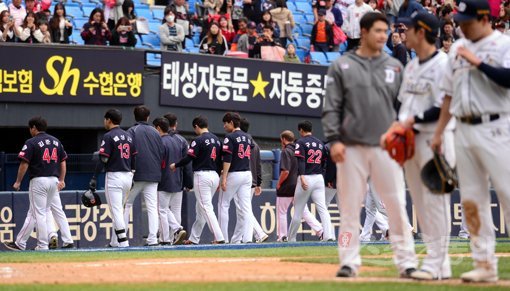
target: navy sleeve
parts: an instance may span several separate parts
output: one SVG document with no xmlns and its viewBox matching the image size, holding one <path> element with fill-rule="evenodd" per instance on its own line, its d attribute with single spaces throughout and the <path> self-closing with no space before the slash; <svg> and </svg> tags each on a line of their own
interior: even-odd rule
<svg viewBox="0 0 510 291">
<path fill-rule="evenodd" d="M 419 116 L 414 116 L 415 120 L 415 123 L 428 123 L 437 121 L 439 119 L 441 108 L 437 107 L 431 107 L 430 109 L 426 110 L 423 114 L 423 118 L 417 117 Z"/>
<path fill-rule="evenodd" d="M 508 89 L 510 88 L 510 69 L 506 68 L 496 68 L 487 64 L 483 62 L 482 62 L 478 68 L 481 71 L 490 79 L 500 86 L 501 86 Z"/>
<path fill-rule="evenodd" d="M 18 157 L 20 159 L 25 161 L 29 163 L 32 158 L 34 150 L 32 145 L 31 144 L 27 142 L 28 143 L 25 143 L 21 151 L 19 152 Z"/>
<path fill-rule="evenodd" d="M 233 147 L 233 142 L 228 137 L 224 139 L 224 140 L 222 148 L 222 152 L 223 162 L 231 163 L 232 159 Z"/>
</svg>

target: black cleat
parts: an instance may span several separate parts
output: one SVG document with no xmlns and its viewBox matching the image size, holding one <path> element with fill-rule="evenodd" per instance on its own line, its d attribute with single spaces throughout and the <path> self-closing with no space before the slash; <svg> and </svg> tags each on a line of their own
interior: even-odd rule
<svg viewBox="0 0 510 291">
<path fill-rule="evenodd" d="M 57 249 L 58 247 L 58 238 L 56 236 L 52 236 L 50 239 L 48 247 L 50 248 L 48 249 Z"/>
<path fill-rule="evenodd" d="M 15 242 L 3 242 L 4 246 L 10 250 L 15 251 L 22 251 L 22 249 L 21 248 L 17 246 Z"/>
<path fill-rule="evenodd" d="M 342 266 L 338 271 L 336 274 L 336 277 L 347 277 L 345 278 L 351 277 L 355 277 L 356 275 L 352 268 L 351 268 L 347 266 Z"/>
<path fill-rule="evenodd" d="M 72 243 L 64 243 L 61 248 L 62 249 L 72 249 L 74 248 L 74 244 Z"/>
<path fill-rule="evenodd" d="M 412 278 L 411 274 L 417 271 L 416 268 L 407 268 L 405 271 L 400 274 L 400 278 Z"/>
<path fill-rule="evenodd" d="M 187 232 L 182 228 L 181 228 L 175 232 L 174 235 L 174 239 L 172 244 L 175 245 L 179 245 L 183 244 L 183 243 L 186 238 Z"/>
</svg>

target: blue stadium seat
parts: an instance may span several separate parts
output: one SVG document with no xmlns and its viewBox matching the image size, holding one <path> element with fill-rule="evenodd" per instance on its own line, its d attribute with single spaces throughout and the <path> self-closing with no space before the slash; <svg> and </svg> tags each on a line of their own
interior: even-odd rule
<svg viewBox="0 0 510 291">
<path fill-rule="evenodd" d="M 141 43 L 146 47 L 147 47 L 151 49 L 160 49 L 160 42 L 159 35 L 155 34 L 147 34 L 149 35 L 144 35 L 142 38 L 143 42 Z"/>
<path fill-rule="evenodd" d="M 301 62 L 304 62 L 304 60 L 306 56 L 308 53 L 308 51 L 306 50 L 301 49 L 297 49 L 296 52 L 296 57 L 297 55 Z"/>
<path fill-rule="evenodd" d="M 148 6 L 142 6 L 140 5 L 136 6 L 135 4 L 135 12 L 138 18 L 139 17 L 143 17 L 149 20 L 153 20 L 154 18 L 152 13 Z"/>
<path fill-rule="evenodd" d="M 190 52 L 188 53 L 193 53 L 198 54 L 199 52 L 199 48 L 197 47 L 186 47 L 186 51 Z"/>
<path fill-rule="evenodd" d="M 299 26 L 301 30 L 301 34 L 304 36 L 310 37 L 311 36 L 312 28 L 313 30 L 313 25 L 308 23 L 303 23 L 299 25 Z"/>
<path fill-rule="evenodd" d="M 194 48 L 195 46 L 194 41 L 191 39 L 186 37 L 185 39 L 185 43 L 186 49 L 190 48 Z"/>
<path fill-rule="evenodd" d="M 83 18 L 75 18 L 73 19 L 74 25 L 74 29 L 77 30 L 81 30 L 86 22 L 88 22 L 88 18 L 85 18 L 81 17 Z"/>
<path fill-rule="evenodd" d="M 153 8 L 152 10 L 153 18 L 161 21 L 162 19 L 163 21 L 164 15 L 164 9 L 155 9 Z"/>
<path fill-rule="evenodd" d="M 296 24 L 302 24 L 307 22 L 307 20 L 304 15 L 300 14 L 295 14 L 297 15 L 293 15 L 294 20 Z"/>
<path fill-rule="evenodd" d="M 305 17 L 308 23 L 313 24 L 314 24 L 315 18 L 314 14 L 312 12 L 304 14 Z"/>
<path fill-rule="evenodd" d="M 340 46 L 339 52 L 342 56 L 347 50 L 347 41 L 343 43 Z"/>
<path fill-rule="evenodd" d="M 341 56 L 339 52 L 327 52 L 326 55 L 328 62 L 330 63 L 337 59 L 337 58 Z"/>
<path fill-rule="evenodd" d="M 296 38 L 296 43 L 299 49 L 309 50 L 310 48 L 310 39 L 306 37 L 300 37 Z"/>
<path fill-rule="evenodd" d="M 315 64 L 328 65 L 328 61 L 326 55 L 322 52 L 310 52 L 311 58 L 311 62 Z"/>
<path fill-rule="evenodd" d="M 295 3 L 297 10 L 298 11 L 304 13 L 309 13 L 313 10 L 312 9 L 311 3 L 307 2 L 297 2 Z"/>
<path fill-rule="evenodd" d="M 160 55 L 153 54 L 149 53 L 147 53 L 147 65 L 154 66 L 161 66 L 161 59 Z"/>
<path fill-rule="evenodd" d="M 83 13 L 86 16 L 84 17 L 89 17 L 91 13 L 97 6 L 97 4 L 95 3 L 84 3 L 82 7 Z"/>
<path fill-rule="evenodd" d="M 149 28 L 150 32 L 151 32 L 155 34 L 159 34 L 159 27 L 161 26 L 161 22 L 156 20 L 150 20 L 149 23 Z"/>
<path fill-rule="evenodd" d="M 70 16 L 74 18 L 80 18 L 85 16 L 80 6 L 68 6 L 66 3 L 65 8 L 66 6 L 66 12 L 67 16 Z M 87 17 L 89 16 L 88 14 Z"/>
</svg>

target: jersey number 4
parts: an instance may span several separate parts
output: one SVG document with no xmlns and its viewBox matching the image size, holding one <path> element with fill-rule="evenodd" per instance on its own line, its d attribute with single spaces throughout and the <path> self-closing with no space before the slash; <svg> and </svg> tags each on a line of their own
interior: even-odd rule
<svg viewBox="0 0 510 291">
<path fill-rule="evenodd" d="M 250 158 L 251 154 L 251 148 L 249 144 L 246 149 L 245 151 L 244 146 L 244 144 L 239 144 L 238 153 L 239 158 L 242 159 L 246 157 Z"/>
<path fill-rule="evenodd" d="M 216 160 L 217 156 L 216 151 L 216 147 L 213 147 L 211 153 L 210 158 L 214 161 Z"/>
<path fill-rule="evenodd" d="M 123 159 L 129 159 L 130 157 L 130 145 L 127 143 L 123 144 L 119 144 L 118 148 L 120 151 L 120 157 Z"/>
<path fill-rule="evenodd" d="M 307 163 L 311 164 L 315 163 L 316 164 L 321 164 L 322 156 L 322 151 L 320 150 L 316 150 L 310 149 L 308 152 L 308 156 Z"/>
<path fill-rule="evenodd" d="M 58 159 L 57 148 L 53 148 L 52 150 L 51 157 L 49 151 L 50 151 L 47 147 L 44 151 L 42 159 L 46 162 L 49 163 L 53 160 L 53 161 L 58 162 Z"/>
</svg>

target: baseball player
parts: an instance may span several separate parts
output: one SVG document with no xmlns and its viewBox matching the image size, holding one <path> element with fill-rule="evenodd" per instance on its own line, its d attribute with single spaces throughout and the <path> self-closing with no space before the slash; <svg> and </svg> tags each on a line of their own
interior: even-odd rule
<svg viewBox="0 0 510 291">
<path fill-rule="evenodd" d="M 181 225 L 181 221 L 182 193 L 183 188 L 182 184 L 183 176 L 183 171 L 172 171 L 169 166 L 178 161 L 187 154 L 187 144 L 182 144 L 182 140 L 169 133 L 169 121 L 164 117 L 154 119 L 153 124 L 161 136 L 165 151 L 161 168 L 162 174 L 162 179 L 158 186 L 158 200 L 160 224 L 160 244 L 163 245 L 175 244 L 173 245 L 181 244 L 185 239 L 187 233 Z M 191 185 L 186 188 L 192 188 Z"/>
<path fill-rule="evenodd" d="M 399 18 L 398 22 L 404 24 L 407 28 L 405 32 L 407 39 L 406 46 L 416 52 L 417 58 L 413 59 L 405 68 L 404 77 L 398 98 L 401 104 L 398 116 L 399 121 L 404 127 L 413 128 L 416 133 L 415 142 L 415 153 L 412 159 L 406 161 L 404 165 L 405 177 L 416 209 L 416 213 L 423 240 L 427 249 L 427 254 L 419 270 L 411 274 L 412 278 L 420 280 L 438 280 L 450 278 L 452 273 L 448 253 L 451 220 L 450 205 L 450 195 L 433 195 L 422 182 L 420 174 L 425 164 L 433 158 L 433 153 L 429 146 L 430 141 L 433 135 L 439 115 L 444 96 L 444 92 L 437 86 L 443 79 L 448 61 L 447 55 L 436 48 L 435 44 L 439 29 L 439 21 L 436 16 L 425 11 L 413 13 L 410 18 Z M 450 123 L 444 135 L 444 143 L 445 155 L 451 166 L 455 163 L 454 157 L 453 134 L 454 123 Z"/>
<path fill-rule="evenodd" d="M 90 190 L 95 191 L 97 186 L 96 175 L 104 168 L 106 173 L 105 178 L 105 195 L 112 219 L 113 226 L 110 247 L 129 247 L 127 235 L 127 224 L 124 220 L 123 213 L 123 202 L 129 192 L 133 182 L 133 172 L 135 172 L 136 160 L 137 151 L 132 136 L 128 133 L 120 128 L 120 124 L 122 120 L 122 113 L 116 109 L 110 109 L 105 113 L 104 120 L 104 127 L 108 132 L 104 135 L 100 145 L 99 154 L 100 157 L 96 166 L 95 173 L 89 183 Z"/>
<path fill-rule="evenodd" d="M 223 142 L 222 150 L 223 156 L 223 170 L 220 184 L 221 190 L 218 203 L 218 219 L 224 238 L 228 243 L 228 232 L 229 210 L 230 204 L 235 195 L 237 197 L 236 210 L 239 214 L 237 216 L 240 229 L 242 233 L 242 243 L 250 242 L 253 229 L 252 218 L 251 192 L 252 176 L 250 169 L 250 162 L 251 152 L 254 145 L 253 141 L 247 134 L 240 130 L 240 123 L 241 119 L 238 113 L 227 112 L 222 119 L 224 128 L 227 133 Z"/>
<path fill-rule="evenodd" d="M 259 196 L 261 193 L 262 173 L 261 164 L 260 149 L 258 145 L 248 133 L 249 128 L 250 124 L 246 118 L 242 118 L 240 124 L 240 129 L 248 135 L 252 139 L 253 143 L 250 159 L 250 170 L 252 175 L 252 179 L 251 194 L 253 199 L 253 195 Z M 251 217 L 253 228 L 250 232 L 247 232 L 248 237 L 243 240 L 246 241 L 252 241 L 252 237 L 255 236 L 255 242 L 260 243 L 265 242 L 269 237 L 263 230 L 258 221 L 252 213 Z M 237 223 L 231 241 L 233 243 L 239 243 L 243 241 L 242 234 L 239 223 Z M 234 198 L 236 204 L 238 204 L 237 197 L 236 195 Z M 240 221 L 239 214 L 237 211 L 237 221 Z"/>
<path fill-rule="evenodd" d="M 494 282 L 498 280 L 497 258 L 495 254 L 495 234 L 493 226 L 489 190 L 489 178 L 496 191 L 503 209 L 506 223 L 510 224 L 510 186 L 507 179 L 510 175 L 510 134 L 509 130 L 510 122 L 510 83 L 508 78 L 510 70 L 510 38 L 492 29 L 490 19 L 490 8 L 487 0 L 460 0 L 455 18 L 466 38 L 456 41 L 450 50 L 447 67 L 442 84 L 445 96 L 436 130 L 431 143 L 432 149 L 441 149 L 441 138 L 452 116 L 457 120 L 454 137 L 457 167 L 463 212 L 470 232 L 472 257 L 474 261 L 474 270 L 461 275 L 462 281 L 475 282 Z"/>
<path fill-rule="evenodd" d="M 361 258 L 359 252 L 359 232 L 360 210 L 367 188 L 367 181 L 370 176 L 375 189 L 386 206 L 391 227 L 390 237 L 394 254 L 394 261 L 402 277 L 407 277 L 416 270 L 417 263 L 413 238 L 407 227 L 408 221 L 406 207 L 403 170 L 380 145 L 381 137 L 397 117 L 393 104 L 396 100 L 402 78 L 402 64 L 381 51 L 387 40 L 388 23 L 385 16 L 379 13 L 366 13 L 360 21 L 361 33 L 361 46 L 356 50 L 345 54 L 333 62 L 328 71 L 328 80 L 322 119 L 324 133 L 328 141 L 332 142 L 330 151 L 332 160 L 337 163 L 338 174 L 337 181 L 340 185 L 338 195 L 342 220 L 338 237 L 340 266 L 337 277 L 355 277 L 361 265 Z"/>
<path fill-rule="evenodd" d="M 60 141 L 56 138 L 46 133 L 47 127 L 47 121 L 41 117 L 34 117 L 29 120 L 28 125 L 30 133 L 32 137 L 26 141 L 18 156 L 21 162 L 18 171 L 17 177 L 13 187 L 17 191 L 19 191 L 21 182 L 27 171 L 30 177 L 29 192 L 30 207 L 27 214 L 30 218 L 18 235 L 16 242 L 9 242 L 3 243 L 7 248 L 13 250 L 24 250 L 26 247 L 26 242 L 30 233 L 36 226 L 37 232 L 37 245 L 35 250 L 48 250 L 48 238 L 47 213 L 48 209 L 54 203 L 58 203 L 61 209 L 60 197 L 58 197 L 58 191 L 62 190 L 65 186 L 66 164 L 67 155 Z"/>
<path fill-rule="evenodd" d="M 155 246 L 159 245 L 157 236 L 157 232 L 159 227 L 158 202 L 157 188 L 158 184 L 161 180 L 161 164 L 163 160 L 164 150 L 163 144 L 158 132 L 155 128 L 148 124 L 150 113 L 150 109 L 142 105 L 134 108 L 135 125 L 128 129 L 128 133 L 132 136 L 138 152 L 136 167 L 136 171 L 133 178 L 134 184 L 125 201 L 124 218 L 126 226 L 129 221 L 129 217 L 134 201 L 139 194 L 142 193 L 147 207 L 149 233 L 147 239 L 146 246 Z M 112 246 L 116 243 L 112 240 Z"/>
<path fill-rule="evenodd" d="M 325 201 L 325 191 L 323 173 L 323 168 L 325 160 L 324 149 L 324 143 L 312 135 L 312 123 L 306 120 L 298 123 L 298 130 L 301 138 L 297 140 L 295 150 L 295 156 L 298 162 L 298 181 L 296 187 L 294 198 L 294 214 L 289 229 L 289 241 L 294 242 L 296 241 L 297 232 L 300 225 L 303 211 L 310 197 L 315 203 L 320 216 L 323 229 L 322 237 L 324 241 L 333 240 L 331 236 L 332 232 L 331 219 Z"/>
<path fill-rule="evenodd" d="M 295 138 L 293 132 L 289 130 L 285 130 L 280 134 L 280 138 L 282 149 L 280 160 L 280 173 L 278 182 L 276 187 L 277 229 L 277 241 L 284 242 L 288 242 L 288 234 L 287 213 L 290 206 L 294 200 L 294 195 L 296 188 L 298 176 L 298 167 L 297 160 L 294 155 L 295 151 Z M 323 231 L 321 223 L 311 213 L 306 204 L 305 205 L 302 216 L 305 221 L 312 229 L 319 238 L 322 235 Z"/>
<path fill-rule="evenodd" d="M 224 244 L 225 242 L 220 226 L 216 217 L 212 203 L 212 199 L 219 185 L 219 177 L 218 173 L 221 169 L 221 143 L 218 137 L 208 131 L 208 121 L 206 117 L 200 116 L 193 119 L 192 124 L 195 133 L 198 137 L 192 142 L 188 150 L 187 156 L 177 163 L 169 165 L 172 170 L 186 165 L 192 161 L 192 166 L 194 174 L 193 180 L 194 184 L 193 187 L 196 200 L 196 219 L 192 227 L 190 235 L 188 240 L 183 243 L 187 244 L 198 244 L 206 221 L 214 238 L 213 244 Z"/>
<path fill-rule="evenodd" d="M 360 241 L 367 242 L 371 241 L 373 226 L 375 222 L 382 233 L 381 236 L 381 240 L 385 240 L 388 236 L 388 231 L 389 227 L 388 222 L 388 217 L 386 211 L 383 206 L 383 204 L 378 197 L 373 191 L 373 185 L 372 187 L 369 182 L 365 202 L 365 212 L 366 214 L 365 219 L 360 237 Z"/>
</svg>

